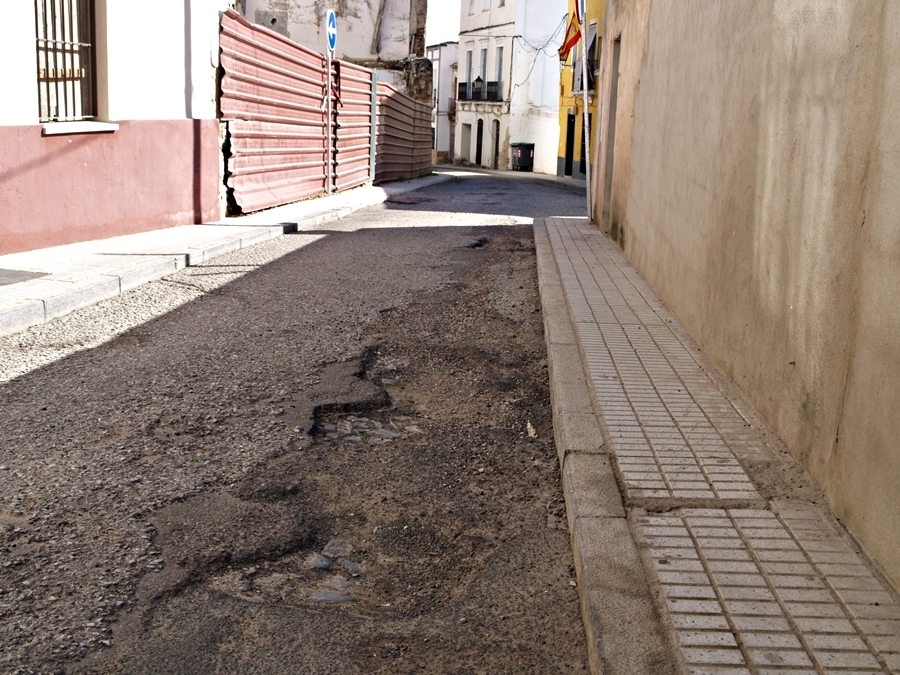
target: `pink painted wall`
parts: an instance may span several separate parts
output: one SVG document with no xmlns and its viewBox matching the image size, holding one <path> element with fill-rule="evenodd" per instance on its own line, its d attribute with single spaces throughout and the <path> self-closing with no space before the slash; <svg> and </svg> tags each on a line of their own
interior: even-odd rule
<svg viewBox="0 0 900 675">
<path fill-rule="evenodd" d="M 121 121 L 118 132 L 42 137 L 42 126 L 0 127 L 0 254 L 2 254 L 218 219 L 219 165 L 218 120 Z"/>
</svg>

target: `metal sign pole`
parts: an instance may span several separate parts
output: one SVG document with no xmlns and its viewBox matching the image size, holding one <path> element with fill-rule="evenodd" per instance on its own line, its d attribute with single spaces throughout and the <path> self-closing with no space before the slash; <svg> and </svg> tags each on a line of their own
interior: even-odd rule
<svg viewBox="0 0 900 675">
<path fill-rule="evenodd" d="M 332 180 L 333 162 L 332 139 L 332 51 L 329 47 L 327 51 L 326 62 L 326 78 L 327 82 L 326 95 L 326 125 L 327 129 L 326 164 L 326 191 L 328 195 L 332 195 Z"/>
<path fill-rule="evenodd" d="M 582 21 L 581 33 L 582 43 L 582 71 L 583 109 L 583 126 L 585 161 L 587 211 L 588 219 L 593 222 L 592 211 L 592 198 L 590 151 L 590 125 L 588 85 L 587 35 L 589 28 L 585 12 L 586 8 L 586 0 L 574 0 L 580 4 Z"/>
<path fill-rule="evenodd" d="M 372 73 L 371 98 L 371 115 L 370 138 L 370 181 L 374 182 L 376 171 L 377 130 L 377 111 L 378 100 L 377 96 L 378 90 L 378 76 L 377 71 L 373 70 Z"/>
<path fill-rule="evenodd" d="M 333 188 L 333 167 L 334 153 L 332 137 L 333 136 L 332 95 L 333 78 L 332 71 L 332 63 L 337 37 L 337 26 L 335 12 L 329 9 L 326 19 L 327 51 L 326 60 L 327 79 L 326 98 L 327 118 L 326 122 L 327 130 L 327 173 L 326 186 L 328 195 L 332 194 Z"/>
</svg>

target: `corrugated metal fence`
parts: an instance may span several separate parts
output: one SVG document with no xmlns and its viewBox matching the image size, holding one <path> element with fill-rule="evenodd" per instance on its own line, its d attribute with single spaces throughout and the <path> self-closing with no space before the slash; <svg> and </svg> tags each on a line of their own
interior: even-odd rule
<svg viewBox="0 0 900 675">
<path fill-rule="evenodd" d="M 431 171 L 432 155 L 431 109 L 429 105 L 413 99 L 403 94 L 387 83 L 378 83 L 377 130 L 375 182 L 381 182 L 402 177 L 415 177 Z"/>
<path fill-rule="evenodd" d="M 228 129 L 225 146 L 226 178 L 231 210 L 252 211 L 300 200 L 327 191 L 329 182 L 334 190 L 344 190 L 367 183 L 422 175 L 431 171 L 431 110 L 427 104 L 414 100 L 385 83 L 379 83 L 374 71 L 342 61 L 332 61 L 333 101 L 331 164 L 330 173 L 326 105 L 326 57 L 265 28 L 249 22 L 231 9 L 222 15 L 220 40 L 222 75 L 219 109 Z"/>
</svg>

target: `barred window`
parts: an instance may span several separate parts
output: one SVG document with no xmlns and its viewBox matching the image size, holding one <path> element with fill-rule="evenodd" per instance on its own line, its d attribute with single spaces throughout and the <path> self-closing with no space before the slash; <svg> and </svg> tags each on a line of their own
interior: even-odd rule
<svg viewBox="0 0 900 675">
<path fill-rule="evenodd" d="M 37 56 L 39 99 L 39 116 L 41 122 L 85 120 L 95 116 L 94 52 L 93 0 L 36 0 Z"/>
</svg>

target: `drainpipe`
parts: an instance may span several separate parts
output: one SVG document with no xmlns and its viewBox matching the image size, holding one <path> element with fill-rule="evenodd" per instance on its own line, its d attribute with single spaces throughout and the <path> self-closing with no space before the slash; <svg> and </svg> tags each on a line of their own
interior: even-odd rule
<svg viewBox="0 0 900 675">
<path fill-rule="evenodd" d="M 369 168 L 370 176 L 370 181 L 374 183 L 376 172 L 376 156 L 377 134 L 377 108 L 378 74 L 376 70 L 372 70 L 371 95 L 371 109 L 370 132 L 370 164 Z"/>
<path fill-rule="evenodd" d="M 374 27 L 373 41 L 371 46 L 370 53 L 378 55 L 380 54 L 381 46 L 381 28 L 386 4 L 386 0 L 380 0 L 380 3 Z"/>
<path fill-rule="evenodd" d="M 333 189 L 332 190 L 333 174 L 333 153 L 332 130 L 333 119 L 332 118 L 332 52 L 330 48 L 326 48 L 326 79 L 327 83 L 326 96 L 326 101 L 327 155 L 326 170 L 327 174 L 326 183 L 326 194 L 331 196 Z"/>
<path fill-rule="evenodd" d="M 583 116 L 585 160 L 586 193 L 587 205 L 587 213 L 589 220 L 594 221 L 592 216 L 590 147 L 589 108 L 588 84 L 587 35 L 589 28 L 589 23 L 586 16 L 586 0 L 575 0 L 581 6 L 582 28 L 581 33 L 582 47 L 581 52 L 582 62 Z"/>
</svg>

